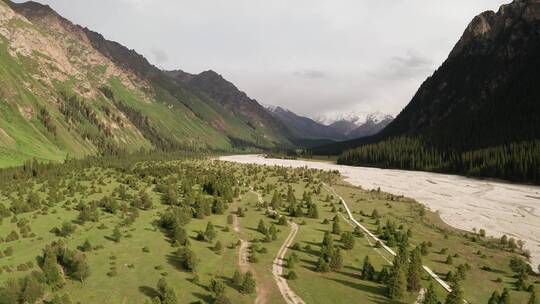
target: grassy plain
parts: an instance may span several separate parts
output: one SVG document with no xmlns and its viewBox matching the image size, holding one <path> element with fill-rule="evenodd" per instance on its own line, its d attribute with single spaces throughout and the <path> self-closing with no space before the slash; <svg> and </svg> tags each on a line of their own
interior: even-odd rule
<svg viewBox="0 0 540 304">
<path fill-rule="evenodd" d="M 38 193 L 42 207 L 34 211 L 4 217 L 0 225 L 0 237 L 5 239 L 12 230 L 21 233 L 18 223 L 26 219 L 31 230 L 27 237 L 14 241 L 0 243 L 0 252 L 12 248 L 14 254 L 0 258 L 0 286 L 11 279 L 20 278 L 39 268 L 37 258 L 48 244 L 60 238 L 51 231 L 65 222 L 71 222 L 77 227 L 75 232 L 63 238 L 71 249 L 76 249 L 88 240 L 96 249 L 86 253 L 91 275 L 82 282 L 70 278 L 62 290 L 81 303 L 142 303 L 157 295 L 156 284 L 159 278 L 165 278 L 174 289 L 181 303 L 211 302 L 209 284 L 212 277 L 225 283 L 227 296 L 235 303 L 253 303 L 256 294 L 244 295 L 229 281 L 238 266 L 238 249 L 235 245 L 240 237 L 228 222 L 228 217 L 240 207 L 245 211 L 245 216 L 240 218 L 241 234 L 247 239 L 266 249 L 257 254 L 258 262 L 252 264 L 258 283 L 268 291 L 267 303 L 285 303 L 272 276 L 272 265 L 277 252 L 289 233 L 291 227 L 278 225 L 278 221 L 267 216 L 266 207 L 276 189 L 286 199 L 287 187 L 292 186 L 297 202 L 301 201 L 303 192 L 310 193 L 313 202 L 318 206 L 319 218 L 296 217 L 292 219 L 301 226 L 294 242 L 299 244 L 298 249 L 289 248 L 287 258 L 294 252 L 300 258 L 294 269 L 299 278 L 288 281 L 292 289 L 307 303 L 413 303 L 419 292 L 408 292 L 399 302 L 387 299 L 385 284 L 361 279 L 360 275 L 364 257 L 368 255 L 377 272 L 390 263 L 392 257 L 365 237 L 357 237 L 353 250 L 343 250 L 343 267 L 339 271 L 324 273 L 315 271 L 324 232 L 332 230 L 332 218 L 339 217 L 342 231 L 353 231 L 340 204 L 323 182 L 335 182 L 332 187 L 345 199 L 358 221 L 375 233 L 378 223 L 370 216 L 375 208 L 380 216 L 378 220 L 381 225 L 392 219 L 404 231 L 411 228 L 410 249 L 424 242 L 431 242 L 429 253 L 422 257 L 423 262 L 443 278 L 449 270 L 455 271 L 458 265 L 466 263 L 471 267 L 462 283 L 466 299 L 471 303 L 485 303 L 493 291 L 509 287 L 513 303 L 526 303 L 530 293 L 515 290 L 513 274 L 509 267 L 510 257 L 515 254 L 495 248 L 489 248 L 481 241 L 473 242 L 470 234 L 446 226 L 435 213 L 420 214 L 421 206 L 412 200 L 377 191 L 369 191 L 354 187 L 319 171 L 300 169 L 284 169 L 201 160 L 154 162 L 139 165 L 171 169 L 182 168 L 187 161 L 193 171 L 183 171 L 157 176 L 139 171 L 94 167 L 62 176 L 52 181 L 33 179 L 20 183 L 7 183 L 0 188 L 0 203 L 8 208 L 27 200 L 30 193 Z M 200 262 L 196 272 L 199 282 L 193 281 L 194 275 L 181 267 L 175 254 L 177 249 L 157 223 L 170 206 L 163 204 L 163 195 L 157 188 L 160 183 L 175 177 L 180 194 L 182 174 L 196 182 L 192 187 L 205 198 L 212 200 L 213 196 L 203 191 L 204 176 L 234 176 L 240 193 L 222 214 L 212 214 L 202 219 L 194 218 L 185 226 L 191 247 Z M 126 208 L 141 191 L 146 191 L 154 204 L 151 210 L 139 210 L 139 215 L 132 225 L 122 225 L 128 215 L 122 208 L 115 214 L 101 210 L 98 222 L 78 223 L 76 207 L 81 203 L 87 205 L 109 196 Z M 273 222 L 278 229 L 277 239 L 268 243 L 260 242 L 264 236 L 256 229 L 261 219 L 268 226 Z M 213 222 L 218 236 L 211 242 L 197 240 L 197 233 L 205 230 L 208 222 Z M 50 202 L 51 188 L 55 188 L 65 196 L 56 203 Z M 114 227 L 120 227 L 122 237 L 120 242 L 111 241 Z M 222 254 L 215 253 L 211 248 L 218 240 L 224 245 Z M 121 199 L 118 193 L 119 186 L 127 188 L 127 199 Z M 32 267 L 27 270 L 17 270 L 18 266 L 30 262 Z M 446 293 L 438 286 L 437 291 L 440 300 L 444 300 Z M 279 213 L 286 215 L 288 202 L 284 201 Z M 264 205 L 259 204 L 257 195 L 251 189 L 261 194 Z M 446 263 L 446 257 L 450 254 L 454 257 L 451 265 Z M 428 276 L 424 274 L 423 287 L 429 286 Z M 335 244 L 341 246 L 339 235 L 334 235 Z M 535 277 L 528 280 L 539 288 Z M 45 298 L 50 297 L 51 292 L 48 288 Z M 188 200 L 182 194 L 179 201 Z M 109 274 L 114 268 L 116 275 Z"/>
</svg>

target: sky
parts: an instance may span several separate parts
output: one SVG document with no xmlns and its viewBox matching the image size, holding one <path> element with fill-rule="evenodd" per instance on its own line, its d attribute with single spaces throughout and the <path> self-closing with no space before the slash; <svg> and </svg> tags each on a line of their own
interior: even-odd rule
<svg viewBox="0 0 540 304">
<path fill-rule="evenodd" d="M 144 55 L 150 62 L 163 69 L 180 69 L 193 74 L 212 69 L 222 75 L 261 104 L 278 105 L 309 117 L 333 116 L 355 112 L 380 112 L 396 115 L 410 100 L 420 85 L 445 59 L 473 17 L 486 10 L 497 10 L 500 5 L 510 1 L 488 0 L 167 0 L 37 0 L 49 5 L 63 16 L 78 24 L 85 26 Z"/>
</svg>

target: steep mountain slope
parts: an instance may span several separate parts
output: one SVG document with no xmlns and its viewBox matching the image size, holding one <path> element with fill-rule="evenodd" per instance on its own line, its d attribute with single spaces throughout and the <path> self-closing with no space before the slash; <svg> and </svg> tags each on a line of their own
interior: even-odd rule
<svg viewBox="0 0 540 304">
<path fill-rule="evenodd" d="M 298 115 L 291 111 L 278 106 L 267 106 L 266 108 L 268 112 L 281 122 L 287 127 L 288 127 L 293 138 L 300 139 L 317 139 L 340 140 L 345 139 L 345 135 L 328 126 L 323 125 L 309 118 Z"/>
<path fill-rule="evenodd" d="M 540 64 L 540 2 L 536 0 L 516 0 L 510 4 L 502 6 L 497 13 L 491 11 L 482 13 L 471 22 L 447 59 L 437 71 L 423 83 L 411 101 L 393 122 L 376 136 L 340 144 L 339 146 L 328 146 L 315 149 L 315 153 L 330 153 L 354 146 L 362 145 L 358 149 L 345 153 L 340 159 L 340 163 L 451 172 L 528 181 L 540 181 Z"/>
<path fill-rule="evenodd" d="M 249 116 L 242 113 L 229 111 L 220 98 L 220 87 L 216 87 L 212 95 L 197 86 L 180 81 L 150 64 L 143 56 L 119 44 L 105 39 L 101 35 L 74 24 L 62 17 L 49 7 L 35 2 L 18 4 L 0 0 L 0 166 L 20 164 L 27 158 L 61 160 L 68 156 L 79 156 L 101 153 L 117 153 L 122 150 L 135 151 L 141 149 L 211 149 L 228 150 L 247 147 L 268 148 L 289 144 L 282 126 L 270 116 Z M 227 103 L 232 104 L 237 101 L 246 107 L 249 102 L 257 104 L 246 96 L 230 95 Z"/>
<path fill-rule="evenodd" d="M 193 75 L 178 70 L 166 73 L 173 77 L 178 83 L 187 85 L 191 89 L 193 93 L 204 99 L 206 97 L 215 101 L 229 113 L 241 119 L 251 128 L 255 130 L 264 130 L 276 138 L 283 136 L 290 136 L 287 127 L 278 120 L 273 118 L 256 100 L 252 99 L 245 93 L 241 91 L 232 83 L 223 78 L 221 75 L 211 70 L 203 72 L 197 75 Z"/>
</svg>

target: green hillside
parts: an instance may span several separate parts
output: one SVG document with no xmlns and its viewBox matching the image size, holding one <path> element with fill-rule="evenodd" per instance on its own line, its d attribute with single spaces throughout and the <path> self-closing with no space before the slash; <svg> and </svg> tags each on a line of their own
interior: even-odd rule
<svg viewBox="0 0 540 304">
<path fill-rule="evenodd" d="M 19 165 L 29 158 L 52 161 L 61 161 L 68 156 L 75 157 L 98 154 L 116 154 L 122 151 L 187 149 L 192 150 L 218 150 L 223 151 L 268 149 L 289 144 L 284 130 L 275 122 L 256 123 L 263 115 L 248 117 L 243 113 L 229 112 L 223 105 L 197 87 L 177 80 L 153 66 L 142 56 L 117 43 L 107 40 L 98 34 L 74 24 L 60 16 L 49 7 L 33 2 L 18 4 L 0 1 L 0 167 Z M 254 113 L 266 113 L 260 105 L 252 100 L 244 98 L 228 102 L 252 102 L 251 108 Z"/>
</svg>

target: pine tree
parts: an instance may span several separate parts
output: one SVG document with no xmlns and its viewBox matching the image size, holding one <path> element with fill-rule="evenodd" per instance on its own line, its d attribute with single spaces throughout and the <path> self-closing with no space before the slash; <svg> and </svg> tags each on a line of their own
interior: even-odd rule
<svg viewBox="0 0 540 304">
<path fill-rule="evenodd" d="M 347 250 L 352 250 L 354 247 L 355 243 L 355 239 L 352 233 L 350 232 L 344 232 L 341 237 L 341 241 L 343 245 L 343 248 Z"/>
<path fill-rule="evenodd" d="M 213 249 L 213 250 L 216 254 L 221 255 L 223 251 L 223 246 L 221 242 L 219 241 L 217 241 Z"/>
<path fill-rule="evenodd" d="M 65 283 L 60 267 L 57 262 L 57 257 L 55 253 L 49 248 L 45 254 L 42 269 L 44 275 L 47 283 L 50 286 L 54 289 L 58 289 L 62 287 Z"/>
<path fill-rule="evenodd" d="M 319 218 L 319 214 L 317 205 L 313 203 L 311 203 L 310 205 L 309 203 L 308 217 L 310 218 L 317 219 Z"/>
<path fill-rule="evenodd" d="M 275 190 L 271 200 L 272 209 L 277 210 L 281 207 L 281 195 L 277 192 L 279 191 Z"/>
<path fill-rule="evenodd" d="M 361 274 L 361 278 L 365 280 L 370 280 L 370 281 L 374 279 L 375 273 L 374 267 L 372 265 L 369 259 L 369 256 L 366 255 L 363 262 L 362 270 Z"/>
<path fill-rule="evenodd" d="M 35 276 L 31 275 L 25 278 L 23 284 L 22 292 L 20 296 L 21 300 L 21 303 L 36 303 L 39 298 L 41 298 L 44 292 L 44 289 L 42 285 Z"/>
<path fill-rule="evenodd" d="M 457 281 L 453 284 L 452 289 L 452 290 L 448 295 L 445 304 L 463 304 L 464 296 L 459 281 Z"/>
<path fill-rule="evenodd" d="M 86 256 L 82 253 L 80 252 L 76 252 L 73 257 L 73 261 L 72 259 L 71 263 L 73 266 L 72 273 L 73 277 L 74 277 L 82 282 L 89 276 L 90 276 L 90 268 L 86 260 Z"/>
<path fill-rule="evenodd" d="M 271 236 L 272 241 L 273 240 L 277 240 L 277 230 L 274 224 L 272 223 L 269 229 L 269 232 Z"/>
<path fill-rule="evenodd" d="M 422 265 L 420 249 L 418 247 L 412 252 L 409 266 L 407 278 L 407 291 L 419 291 L 421 287 Z"/>
<path fill-rule="evenodd" d="M 406 290 L 407 284 L 405 270 L 402 264 L 397 262 L 395 257 L 394 264 L 390 273 L 387 284 L 388 290 L 388 294 L 389 298 L 394 299 L 401 299 L 404 295 Z"/>
<path fill-rule="evenodd" d="M 264 223 L 262 219 L 261 219 L 258 224 L 258 226 L 257 231 L 258 231 L 263 234 L 267 234 L 268 231 L 265 224 Z"/>
<path fill-rule="evenodd" d="M 183 246 L 187 245 L 188 241 L 188 236 L 186 230 L 182 227 L 176 226 L 173 231 L 173 236 L 174 242 L 178 245 Z"/>
<path fill-rule="evenodd" d="M 341 229 L 339 223 L 339 221 L 335 220 L 334 220 L 332 228 L 332 233 L 338 235 L 341 233 Z"/>
<path fill-rule="evenodd" d="M 212 223 L 213 222 L 208 222 L 204 235 L 208 241 L 212 241 L 217 235 L 217 234 Z"/>
<path fill-rule="evenodd" d="M 243 281 L 243 277 L 241 273 L 237 270 L 236 270 L 233 275 L 232 280 L 232 284 L 237 287 L 240 287 Z"/>
<path fill-rule="evenodd" d="M 343 265 L 343 258 L 341 252 L 342 251 L 338 248 L 336 248 L 333 252 L 333 254 L 332 254 L 329 266 L 334 271 L 340 271 Z"/>
<path fill-rule="evenodd" d="M 254 292 L 256 287 L 256 283 L 251 272 L 247 272 L 244 277 L 244 279 L 240 289 L 241 292 L 245 294 L 250 294 Z"/>
<path fill-rule="evenodd" d="M 425 294 L 423 303 L 421 304 L 438 304 L 439 302 L 436 295 L 433 283 L 430 283 L 430 284 Z"/>
<path fill-rule="evenodd" d="M 296 203 L 296 198 L 294 194 L 294 192 L 291 185 L 288 185 L 287 197 L 287 201 L 291 203 Z"/>
<path fill-rule="evenodd" d="M 325 259 L 321 257 L 318 261 L 317 264 L 316 270 L 319 272 L 325 273 L 330 271 L 330 268 L 328 263 Z"/>
</svg>

